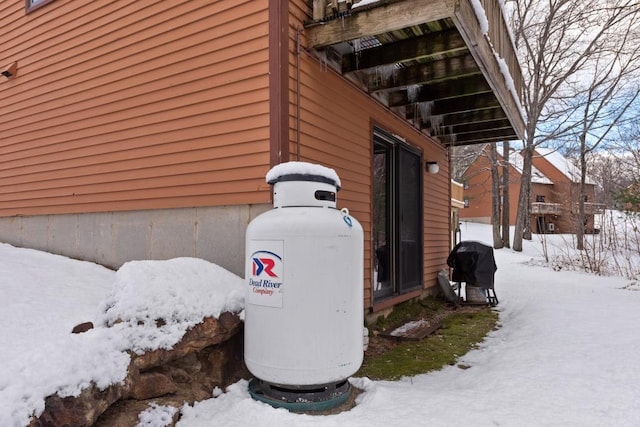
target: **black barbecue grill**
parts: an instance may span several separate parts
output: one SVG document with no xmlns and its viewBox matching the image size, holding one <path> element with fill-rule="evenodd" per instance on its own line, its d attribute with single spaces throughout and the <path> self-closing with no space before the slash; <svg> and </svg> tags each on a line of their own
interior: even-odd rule
<svg viewBox="0 0 640 427">
<path fill-rule="evenodd" d="M 486 297 L 482 303 L 488 303 L 493 306 L 498 305 L 498 299 L 494 287 L 494 276 L 498 266 L 496 266 L 492 247 L 486 245 L 475 241 L 462 241 L 456 245 L 450 253 L 447 259 L 447 265 L 452 268 L 452 281 L 458 283 L 458 298 L 459 298 L 463 282 L 466 286 L 467 294 L 469 294 L 470 288 L 480 288 Z"/>
</svg>

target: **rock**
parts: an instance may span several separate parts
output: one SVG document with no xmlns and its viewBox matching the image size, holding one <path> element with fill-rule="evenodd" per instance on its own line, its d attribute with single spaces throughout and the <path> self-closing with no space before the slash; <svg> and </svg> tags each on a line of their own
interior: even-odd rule
<svg viewBox="0 0 640 427">
<path fill-rule="evenodd" d="M 42 414 L 35 420 L 30 423 L 29 427 L 51 427 L 55 426 L 76 427 L 91 426 L 98 418 L 103 413 L 115 402 L 122 398 L 123 396 L 127 396 L 132 385 L 131 381 L 132 373 L 130 369 L 128 374 L 123 383 L 110 386 L 103 390 L 99 390 L 95 385 L 82 391 L 79 396 L 61 397 L 56 394 L 50 396 L 45 399 L 45 408 Z"/>
<path fill-rule="evenodd" d="M 185 356 L 190 353 L 196 352 L 208 346 L 217 344 L 227 340 L 234 335 L 240 330 L 242 323 L 236 314 L 229 313 L 222 313 L 219 319 L 208 317 L 185 333 L 183 339 L 170 350 L 160 349 L 149 352 L 142 355 L 133 355 L 133 362 L 138 369 L 142 371 L 162 365 Z"/>
<path fill-rule="evenodd" d="M 46 397 L 44 412 L 30 423 L 29 427 L 59 426 L 78 427 L 95 425 L 102 427 L 117 427 L 137 424 L 138 416 L 151 403 L 179 408 L 185 404 L 210 398 L 215 387 L 223 388 L 239 379 L 250 377 L 243 360 L 242 322 L 236 314 L 224 313 L 218 319 L 207 318 L 186 332 L 181 341 L 170 350 L 157 350 L 138 355 L 131 353 L 132 358 L 126 378 L 122 384 L 113 385 L 104 390 L 99 390 L 94 386 L 82 391 L 80 396 L 62 398 L 56 395 Z M 84 332 L 94 326 L 88 322 L 74 327 L 74 333 Z M 177 414 L 173 423 L 179 418 Z"/>
<path fill-rule="evenodd" d="M 130 397 L 137 400 L 145 400 L 176 392 L 177 388 L 169 376 L 166 375 L 159 372 L 149 372 L 140 374 L 132 387 Z"/>
<path fill-rule="evenodd" d="M 94 328 L 94 326 L 92 322 L 85 322 L 75 326 L 72 330 L 72 334 L 77 334 L 85 332 Z"/>
</svg>

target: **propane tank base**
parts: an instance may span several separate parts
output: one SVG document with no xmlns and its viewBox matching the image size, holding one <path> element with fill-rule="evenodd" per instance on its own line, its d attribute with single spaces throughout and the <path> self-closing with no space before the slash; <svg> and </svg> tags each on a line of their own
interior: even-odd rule
<svg viewBox="0 0 640 427">
<path fill-rule="evenodd" d="M 301 412 L 322 411 L 335 408 L 347 401 L 351 394 L 351 387 L 348 379 L 335 384 L 329 384 L 314 386 L 294 387 L 285 387 L 274 385 L 254 377 L 249 384 L 249 393 L 253 399 L 266 403 L 275 408 L 284 408 L 293 412 Z"/>
</svg>

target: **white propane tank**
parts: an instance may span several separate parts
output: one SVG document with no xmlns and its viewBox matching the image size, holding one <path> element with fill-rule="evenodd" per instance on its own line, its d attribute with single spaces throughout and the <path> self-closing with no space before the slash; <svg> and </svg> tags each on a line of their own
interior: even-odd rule
<svg viewBox="0 0 640 427">
<path fill-rule="evenodd" d="M 289 162 L 274 167 L 267 175 L 267 181 L 274 186 L 274 209 L 258 216 L 249 225 L 246 232 L 246 243 L 245 362 L 250 372 L 259 379 L 276 385 L 300 387 L 343 381 L 359 369 L 363 359 L 363 233 L 360 223 L 345 210 L 336 209 L 336 194 L 341 184 L 333 169 L 302 162 Z"/>
</svg>

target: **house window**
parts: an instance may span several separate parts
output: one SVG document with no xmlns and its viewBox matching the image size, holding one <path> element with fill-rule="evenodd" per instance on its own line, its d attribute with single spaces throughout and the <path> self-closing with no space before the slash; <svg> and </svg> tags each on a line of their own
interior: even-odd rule
<svg viewBox="0 0 640 427">
<path fill-rule="evenodd" d="M 26 12 L 30 12 L 43 6 L 53 1 L 54 0 L 25 0 L 25 4 Z"/>
<path fill-rule="evenodd" d="M 536 195 L 536 202 L 543 203 L 545 202 L 545 196 L 543 195 Z"/>
<path fill-rule="evenodd" d="M 470 202 L 469 198 L 466 198 L 463 200 L 464 204 L 464 208 L 469 208 L 470 204 Z"/>
<path fill-rule="evenodd" d="M 422 163 L 420 154 L 414 149 L 386 132 L 376 129 L 374 133 L 373 176 L 373 227 L 375 271 L 374 276 L 374 300 L 378 301 L 422 287 L 422 255 L 423 251 L 422 208 Z"/>
</svg>

